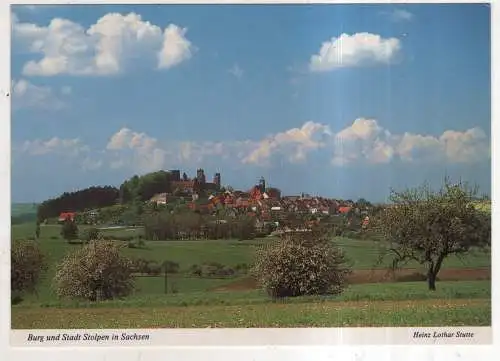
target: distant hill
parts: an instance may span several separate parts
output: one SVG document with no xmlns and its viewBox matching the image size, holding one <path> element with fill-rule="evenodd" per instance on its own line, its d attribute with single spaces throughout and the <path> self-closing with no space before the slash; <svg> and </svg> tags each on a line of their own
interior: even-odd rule
<svg viewBox="0 0 500 361">
<path fill-rule="evenodd" d="M 12 203 L 11 208 L 11 215 L 12 217 L 30 214 L 36 214 L 38 204 L 34 203 Z"/>
<path fill-rule="evenodd" d="M 38 204 L 30 203 L 13 203 L 11 206 L 11 224 L 17 224 L 29 222 L 35 222 L 37 217 L 37 210 Z"/>
</svg>

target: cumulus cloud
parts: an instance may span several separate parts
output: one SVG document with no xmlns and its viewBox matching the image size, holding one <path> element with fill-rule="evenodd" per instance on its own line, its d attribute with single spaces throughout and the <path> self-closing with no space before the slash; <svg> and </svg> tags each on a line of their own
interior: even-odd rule
<svg viewBox="0 0 500 361">
<path fill-rule="evenodd" d="M 35 108 L 47 110 L 59 110 L 65 107 L 65 102 L 55 93 L 51 87 L 45 86 L 38 86 L 24 79 L 12 81 L 12 102 L 14 110 L 21 108 Z M 65 86 L 61 88 L 61 95 L 68 95 L 71 91 L 70 87 Z"/>
<path fill-rule="evenodd" d="M 288 159 L 293 162 L 299 162 L 305 160 L 308 153 L 313 150 L 326 146 L 325 141 L 331 134 L 329 126 L 308 121 L 300 128 L 294 128 L 271 136 L 257 143 L 255 148 L 248 155 L 242 159 L 243 163 L 265 164 L 272 154 L 277 151 L 283 154 L 288 154 Z"/>
<path fill-rule="evenodd" d="M 89 147 L 87 145 L 83 144 L 81 140 L 77 138 L 69 139 L 65 139 L 54 137 L 48 140 L 41 140 L 25 141 L 21 146 L 19 150 L 23 153 L 35 156 L 40 156 L 50 154 L 59 154 L 76 157 L 89 151 Z"/>
<path fill-rule="evenodd" d="M 114 151 L 115 158 L 112 162 L 114 168 L 121 168 L 126 166 L 127 164 L 132 166 L 140 171 L 148 171 L 162 168 L 165 164 L 167 152 L 158 145 L 158 140 L 143 133 L 137 133 L 127 128 L 123 128 L 113 135 L 112 135 L 106 147 L 107 151 Z M 127 149 L 131 152 L 126 154 L 129 158 L 128 162 L 122 159 L 123 152 L 119 151 Z"/>
<path fill-rule="evenodd" d="M 362 161 L 373 163 L 388 163 L 394 159 L 398 159 L 403 162 L 433 162 L 466 163 L 475 162 L 490 158 L 490 142 L 484 131 L 478 128 L 473 128 L 463 131 L 448 130 L 437 136 L 425 134 L 419 134 L 405 133 L 401 135 L 393 134 L 380 126 L 376 120 L 372 119 L 358 118 L 350 125 L 335 135 L 335 140 L 333 164 L 340 165 Z"/>
<path fill-rule="evenodd" d="M 328 41 L 324 42 L 321 47 L 318 54 L 312 55 L 310 59 L 309 66 L 310 71 L 317 72 L 331 71 L 340 68 L 366 66 L 376 64 L 389 64 L 394 60 L 401 50 L 401 43 L 399 39 L 395 38 L 384 38 L 377 34 L 365 33 L 356 33 L 351 35 L 344 33 L 337 37 L 333 37 Z"/>
<path fill-rule="evenodd" d="M 211 162 L 220 166 L 222 162 L 228 166 L 272 166 L 286 162 L 294 164 L 314 162 L 316 156 L 327 156 L 330 160 L 330 166 L 337 167 L 352 165 L 385 164 L 395 161 L 422 165 L 431 163 L 438 164 L 476 163 L 490 158 L 490 141 L 485 132 L 478 128 L 472 128 L 464 131 L 448 130 L 439 135 L 405 133 L 396 135 L 384 128 L 376 119 L 358 118 L 339 132 L 332 132 L 329 125 L 308 121 L 301 126 L 270 135 L 260 140 L 212 141 L 175 141 L 163 142 L 152 136 L 123 127 L 110 137 L 104 149 L 92 149 L 79 139 L 63 139 L 55 137 L 48 140 L 27 141 L 15 148 L 16 154 L 25 154 L 33 156 L 56 154 L 73 157 L 75 166 L 86 171 L 96 170 L 105 167 L 112 169 L 126 169 L 132 172 L 143 173 L 182 165 L 188 168 L 203 166 Z"/>
<path fill-rule="evenodd" d="M 13 39 L 15 45 L 21 45 L 29 52 L 40 56 L 40 60 L 30 60 L 23 66 L 23 74 L 33 76 L 52 76 L 61 74 L 78 75 L 114 75 L 138 66 L 154 66 L 161 69 L 167 69 L 177 65 L 191 58 L 195 49 L 191 42 L 186 38 L 187 29 L 170 23 L 163 31 L 160 27 L 142 19 L 140 15 L 133 13 L 125 15 L 117 13 L 108 13 L 102 17 L 94 24 L 87 28 L 70 20 L 59 18 L 53 18 L 47 26 L 40 26 L 36 24 L 20 22 L 14 18 L 13 25 Z"/>
</svg>

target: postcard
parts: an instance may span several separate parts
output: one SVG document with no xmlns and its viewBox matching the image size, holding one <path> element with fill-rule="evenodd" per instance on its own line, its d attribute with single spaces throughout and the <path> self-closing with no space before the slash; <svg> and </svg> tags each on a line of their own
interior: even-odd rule
<svg viewBox="0 0 500 361">
<path fill-rule="evenodd" d="M 492 196 L 491 7 L 486 3 L 260 4 L 60 4 L 10 5 L 11 88 L 7 93 L 11 113 L 10 292 L 10 346 L 27 348 L 193 346 L 492 345 Z"/>
</svg>

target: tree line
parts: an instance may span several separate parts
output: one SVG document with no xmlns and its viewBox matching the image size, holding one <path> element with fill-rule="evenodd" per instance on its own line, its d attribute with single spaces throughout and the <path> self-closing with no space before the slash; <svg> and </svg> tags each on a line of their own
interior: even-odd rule
<svg viewBox="0 0 500 361">
<path fill-rule="evenodd" d="M 195 212 L 169 213 L 171 212 L 157 212 L 143 215 L 142 219 L 144 226 L 145 239 L 156 240 L 200 239 L 252 239 L 256 237 L 255 219 L 249 216 L 241 215 L 234 218 L 217 218 L 205 216 Z"/>
<path fill-rule="evenodd" d="M 167 193 L 171 192 L 170 185 L 171 179 L 171 174 L 166 171 L 158 171 L 139 176 L 135 175 L 122 183 L 119 189 L 119 195 L 121 203 L 124 204 L 134 202 L 143 202 L 148 200 L 156 194 L 161 193 Z"/>
<path fill-rule="evenodd" d="M 119 198 L 119 191 L 117 188 L 110 186 L 105 186 L 103 187 L 92 187 L 73 192 L 65 192 L 59 197 L 47 200 L 41 203 L 38 207 L 37 214 L 37 218 L 39 222 L 49 218 L 58 217 L 63 212 L 75 212 L 104 207 L 115 204 Z"/>
<path fill-rule="evenodd" d="M 118 203 L 125 204 L 140 203 L 148 200 L 157 193 L 170 192 L 170 184 L 171 176 L 169 172 L 163 171 L 158 171 L 139 176 L 135 175 L 122 183 L 119 188 L 108 186 L 95 186 L 73 192 L 66 192 L 58 197 L 47 200 L 38 205 L 37 218 L 39 222 L 49 218 L 57 217 L 63 212 L 79 212 L 90 209 L 108 207 Z"/>
</svg>

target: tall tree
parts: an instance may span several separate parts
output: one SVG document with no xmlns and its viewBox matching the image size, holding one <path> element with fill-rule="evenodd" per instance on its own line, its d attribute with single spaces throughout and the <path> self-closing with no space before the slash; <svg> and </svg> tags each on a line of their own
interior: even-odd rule
<svg viewBox="0 0 500 361">
<path fill-rule="evenodd" d="M 491 215 L 474 207 L 473 200 L 477 192 L 477 188 L 472 188 L 461 182 L 453 184 L 446 178 L 443 187 L 438 191 L 434 191 L 426 184 L 418 188 L 405 190 L 401 192 L 391 191 L 392 206 L 379 213 L 374 222 L 374 231 L 389 243 L 388 250 L 392 256 L 392 267 L 397 267 L 409 261 L 415 261 L 426 267 L 427 271 L 428 290 L 435 290 L 437 277 L 446 258 L 454 254 L 458 255 L 466 253 L 473 249 L 488 249 L 491 245 Z"/>
</svg>

